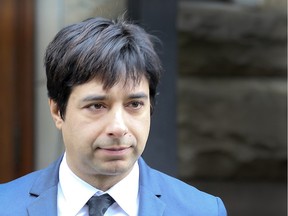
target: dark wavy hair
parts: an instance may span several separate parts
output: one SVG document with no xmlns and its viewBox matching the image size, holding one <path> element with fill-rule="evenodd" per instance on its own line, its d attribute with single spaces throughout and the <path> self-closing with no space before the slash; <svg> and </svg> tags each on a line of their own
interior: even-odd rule
<svg viewBox="0 0 288 216">
<path fill-rule="evenodd" d="M 97 17 L 88 19 L 82 22 L 68 26 L 59 31 L 59 32 L 48 46 L 44 58 L 44 63 L 46 70 L 48 97 L 55 101 L 59 109 L 61 116 L 64 120 L 67 103 L 73 87 L 83 84 L 95 78 L 101 80 L 105 89 L 109 89 L 118 82 L 123 76 L 125 81 L 132 80 L 137 85 L 143 76 L 147 78 L 149 85 L 151 104 L 151 114 L 155 104 L 155 99 L 156 91 L 160 76 L 162 70 L 160 60 L 154 48 L 154 44 L 157 39 L 153 36 L 149 34 L 142 28 L 136 24 L 130 23 L 123 18 L 113 20 Z"/>
</svg>

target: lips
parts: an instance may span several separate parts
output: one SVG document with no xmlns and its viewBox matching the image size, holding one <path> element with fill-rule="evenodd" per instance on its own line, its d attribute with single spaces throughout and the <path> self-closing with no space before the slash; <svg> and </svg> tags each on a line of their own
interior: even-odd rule
<svg viewBox="0 0 288 216">
<path fill-rule="evenodd" d="M 131 147 L 108 147 L 106 148 L 99 148 L 101 149 L 111 151 L 120 151 L 125 150 Z"/>
<path fill-rule="evenodd" d="M 121 157 L 121 158 L 123 157 L 130 153 L 132 151 L 130 151 L 132 147 L 121 147 L 117 146 L 119 147 L 112 147 L 102 148 L 98 148 L 98 152 L 103 155 L 111 157 L 118 157 L 116 158 Z"/>
</svg>

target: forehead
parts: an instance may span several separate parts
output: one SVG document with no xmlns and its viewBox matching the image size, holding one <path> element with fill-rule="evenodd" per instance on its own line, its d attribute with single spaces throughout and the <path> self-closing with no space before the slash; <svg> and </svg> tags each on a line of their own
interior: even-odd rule
<svg viewBox="0 0 288 216">
<path fill-rule="evenodd" d="M 149 85 L 147 79 L 143 76 L 142 78 L 136 81 L 137 80 L 131 79 L 121 79 L 118 81 L 113 85 L 108 87 L 104 85 L 104 84 L 100 79 L 96 79 L 96 78 L 83 84 L 78 85 L 73 88 L 71 95 L 80 94 L 85 94 L 83 95 L 90 94 L 96 94 L 105 94 L 114 93 L 119 95 L 125 93 L 129 94 L 129 93 L 133 92 L 138 91 L 144 92 L 148 94 L 149 92 Z"/>
</svg>

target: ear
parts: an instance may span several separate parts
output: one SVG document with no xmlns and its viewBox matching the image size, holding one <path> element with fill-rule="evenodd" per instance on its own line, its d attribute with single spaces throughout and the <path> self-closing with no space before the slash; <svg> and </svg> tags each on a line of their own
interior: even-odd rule
<svg viewBox="0 0 288 216">
<path fill-rule="evenodd" d="M 50 111 L 52 118 L 54 121 L 56 127 L 60 130 L 61 130 L 63 122 L 64 122 L 62 118 L 61 117 L 59 109 L 57 104 L 54 100 L 50 99 L 49 98 L 49 103 Z"/>
</svg>

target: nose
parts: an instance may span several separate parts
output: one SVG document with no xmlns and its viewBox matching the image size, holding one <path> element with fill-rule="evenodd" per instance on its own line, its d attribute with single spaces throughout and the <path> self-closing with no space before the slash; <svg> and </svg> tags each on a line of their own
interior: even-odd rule
<svg viewBox="0 0 288 216">
<path fill-rule="evenodd" d="M 109 122 L 107 128 L 107 135 L 114 138 L 119 138 L 127 134 L 128 130 L 125 119 L 124 114 L 122 110 L 117 110 L 115 111 L 111 111 L 111 117 L 109 118 Z"/>
</svg>

